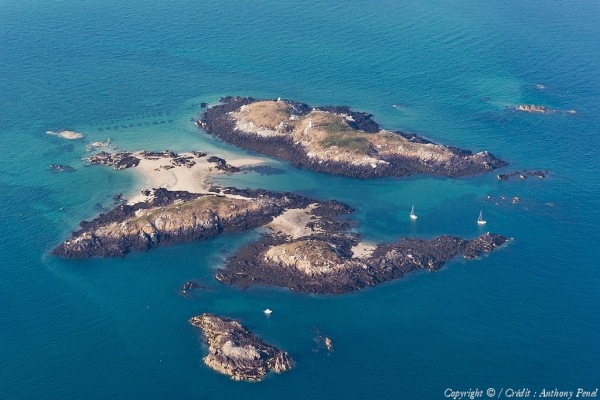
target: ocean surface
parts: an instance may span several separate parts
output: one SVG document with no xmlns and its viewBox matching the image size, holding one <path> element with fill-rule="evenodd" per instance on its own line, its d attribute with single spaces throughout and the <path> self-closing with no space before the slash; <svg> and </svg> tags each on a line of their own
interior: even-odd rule
<svg viewBox="0 0 600 400">
<path fill-rule="evenodd" d="M 599 155 L 600 135 L 600 2 L 579 0 L 401 1 L 225 1 L 0 0 L 0 399 L 361 399 L 443 399 L 446 389 L 462 390 L 519 388 L 572 390 L 600 387 Z M 370 241 L 393 241 L 402 236 L 431 237 L 447 233 L 472 238 L 487 230 L 515 238 L 508 246 L 476 261 L 455 260 L 436 273 L 417 273 L 400 280 L 342 296 L 315 296 L 266 287 L 243 291 L 217 283 L 212 277 L 228 255 L 260 235 L 260 230 L 197 243 L 167 247 L 118 259 L 64 260 L 48 255 L 51 249 L 71 234 L 80 220 L 91 218 L 113 203 L 113 194 L 135 192 L 145 185 L 134 172 L 85 165 L 86 144 L 111 137 L 120 149 L 187 150 L 202 149 L 224 155 L 243 151 L 210 138 L 192 124 L 201 111 L 199 102 L 216 103 L 223 94 L 292 99 L 315 105 L 347 105 L 372 114 L 383 127 L 417 133 L 437 142 L 478 151 L 487 150 L 511 163 L 507 169 L 550 169 L 548 178 L 499 182 L 493 173 L 473 178 L 449 179 L 421 176 L 404 179 L 356 180 L 299 170 L 272 159 L 267 163 L 283 171 L 278 175 L 240 174 L 220 179 L 223 184 L 295 191 L 322 199 L 334 198 L 356 207 L 357 229 Z M 203 365 L 206 349 L 197 330 L 186 322 L 204 311 L 239 319 L 263 339 L 290 352 L 298 366 L 289 373 L 270 376 L 262 383 L 234 382 Z M 518 104 L 540 104 L 559 110 L 547 115 L 518 113 L 506 108 Z M 194 278 L 210 288 L 185 299 L 177 293 L 181 283 Z M 85 141 L 66 141 L 44 132 L 69 128 L 86 134 Z M 333 338 L 333 352 L 324 351 L 314 339 L 320 335 Z M 74 173 L 50 172 L 49 163 L 74 166 Z M 474 222 L 481 209 L 489 223 L 483 229 Z M 414 203 L 419 219 L 412 224 L 407 215 Z M 269 319 L 261 311 L 268 307 L 274 311 Z"/>
</svg>

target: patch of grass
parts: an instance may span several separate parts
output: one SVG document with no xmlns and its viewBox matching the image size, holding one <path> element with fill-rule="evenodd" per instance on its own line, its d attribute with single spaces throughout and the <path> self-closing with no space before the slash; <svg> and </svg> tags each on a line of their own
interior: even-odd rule
<svg viewBox="0 0 600 400">
<path fill-rule="evenodd" d="M 149 210 L 148 214 L 141 216 L 128 222 L 139 226 L 155 220 L 158 214 L 167 213 L 178 213 L 191 211 L 194 212 L 202 212 L 211 210 L 219 214 L 224 214 L 232 211 L 231 210 L 230 206 L 241 207 L 247 206 L 248 202 L 243 200 L 211 195 L 206 195 L 194 200 Z"/>
<path fill-rule="evenodd" d="M 291 112 L 289 106 L 281 101 L 281 103 L 272 101 L 265 101 L 261 102 L 253 103 L 247 106 L 247 118 L 257 126 L 271 129 L 275 129 L 282 122 L 288 123 Z"/>
<path fill-rule="evenodd" d="M 352 132 L 348 133 L 336 133 L 331 133 L 324 138 L 319 144 L 325 148 L 336 146 L 340 148 L 363 153 L 367 151 L 371 143 L 365 137 L 357 135 Z"/>
</svg>

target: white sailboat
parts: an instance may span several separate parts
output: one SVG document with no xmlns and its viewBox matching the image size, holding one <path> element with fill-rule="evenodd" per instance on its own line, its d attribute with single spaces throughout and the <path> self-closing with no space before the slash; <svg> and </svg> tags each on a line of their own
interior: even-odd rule
<svg viewBox="0 0 600 400">
<path fill-rule="evenodd" d="M 418 218 L 416 214 L 414 212 L 414 206 L 413 204 L 410 215 L 411 220 L 416 220 Z"/>
<path fill-rule="evenodd" d="M 482 212 L 481 210 L 477 221 L 478 226 L 479 225 L 485 225 L 487 221 L 483 219 Z"/>
</svg>

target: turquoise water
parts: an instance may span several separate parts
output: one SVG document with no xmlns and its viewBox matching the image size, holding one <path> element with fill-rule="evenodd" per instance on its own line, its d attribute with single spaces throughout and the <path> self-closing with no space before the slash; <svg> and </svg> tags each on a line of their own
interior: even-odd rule
<svg viewBox="0 0 600 400">
<path fill-rule="evenodd" d="M 0 229 L 0 399 L 215 399 L 280 397 L 294 399 L 348 398 L 441 399 L 445 389 L 528 387 L 568 390 L 600 386 L 598 231 L 600 96 L 600 6 L 596 2 L 500 1 L 476 2 L 375 1 L 285 2 L 268 0 L 240 3 L 176 1 L 26 1 L 0 3 L 0 206 L 2 210 Z M 286 174 L 269 176 L 250 174 L 225 177 L 223 183 L 302 192 L 322 199 L 335 198 L 355 206 L 359 229 L 368 240 L 390 241 L 402 235 L 429 237 L 445 233 L 474 237 L 482 232 L 473 221 L 482 209 L 490 230 L 515 238 L 510 245 L 478 261 L 454 261 L 438 273 L 419 273 L 398 281 L 343 296 L 311 296 L 268 287 L 242 291 L 216 283 L 211 277 L 227 255 L 256 238 L 256 231 L 200 243 L 169 247 L 114 260 L 69 261 L 49 257 L 49 250 L 75 229 L 79 220 L 96 215 L 95 203 L 109 207 L 113 193 L 135 191 L 141 184 L 134 174 L 84 166 L 85 143 L 70 143 L 43 133 L 65 127 L 86 133 L 88 142 L 111 137 L 121 149 L 207 149 L 224 154 L 238 150 L 205 136 L 189 121 L 199 113 L 198 104 L 228 94 L 291 98 L 315 105 L 344 104 L 372 113 L 385 128 L 417 132 L 433 140 L 478 151 L 487 149 L 519 169 L 549 168 L 553 173 L 545 180 L 498 182 L 493 175 L 458 180 L 423 177 L 361 181 L 298 170 L 272 160 Z M 207 351 L 186 319 L 206 311 L 238 318 L 266 340 L 289 351 L 299 364 L 293 371 L 257 384 L 235 383 L 205 367 L 201 359 Z M 542 104 L 577 114 L 528 115 L 509 112 L 504 107 L 522 103 Z M 211 288 L 187 299 L 177 295 L 178 286 L 188 279 L 198 279 Z M 330 355 L 315 348 L 315 331 L 333 338 L 334 350 Z M 50 163 L 71 164 L 77 172 L 54 174 L 46 169 Z M 414 203 L 420 218 L 412 225 L 406 215 Z M 520 196 L 518 206 L 500 199 Z M 261 310 L 268 307 L 275 311 L 267 320 Z"/>
</svg>

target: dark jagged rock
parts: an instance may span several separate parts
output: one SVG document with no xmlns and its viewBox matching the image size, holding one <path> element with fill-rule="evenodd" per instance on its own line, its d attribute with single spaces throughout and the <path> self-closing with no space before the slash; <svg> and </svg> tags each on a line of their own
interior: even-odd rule
<svg viewBox="0 0 600 400">
<path fill-rule="evenodd" d="M 193 167 L 196 163 L 197 162 L 193 161 L 193 157 L 191 156 L 179 156 L 171 159 L 171 163 L 175 166 L 184 166 L 188 168 L 189 168 Z"/>
<path fill-rule="evenodd" d="M 223 171 L 230 174 L 239 172 L 242 170 L 239 168 L 231 165 L 227 163 L 225 159 L 214 156 L 210 156 L 212 157 L 207 158 L 207 162 L 216 164 L 216 169 Z"/>
<path fill-rule="evenodd" d="M 130 152 L 117 152 L 113 153 L 107 152 L 100 152 L 96 154 L 87 158 L 90 163 L 111 166 L 115 169 L 120 170 L 128 168 L 135 167 L 139 165 L 140 159 Z"/>
<path fill-rule="evenodd" d="M 474 153 L 449 146 L 437 145 L 414 134 L 381 130 L 370 114 L 353 111 L 347 107 L 324 107 L 312 108 L 306 104 L 290 101 L 262 101 L 247 97 L 224 97 L 221 104 L 208 108 L 197 123 L 208 133 L 240 147 L 283 159 L 298 167 L 308 168 L 316 171 L 359 178 L 370 178 L 388 176 L 406 176 L 414 174 L 431 174 L 455 177 L 485 173 L 508 164 L 487 152 Z"/>
<path fill-rule="evenodd" d="M 269 236 L 254 244 L 247 245 L 229 258 L 224 269 L 217 273 L 216 278 L 224 283 L 237 285 L 244 288 L 252 285 L 275 285 L 298 291 L 325 294 L 344 293 L 376 285 L 399 278 L 408 273 L 418 270 L 437 271 L 448 261 L 461 254 L 468 260 L 491 251 L 507 242 L 508 238 L 495 234 L 487 233 L 473 240 L 468 240 L 450 236 L 441 236 L 431 240 L 413 239 L 404 238 L 395 244 L 386 244 L 378 245 L 369 256 L 354 257 L 351 248 L 357 243 L 356 238 L 339 235 L 326 235 L 295 239 Z"/>
<path fill-rule="evenodd" d="M 549 172 L 548 170 L 525 170 L 523 171 L 513 171 L 503 174 L 498 174 L 497 179 L 501 181 L 507 181 L 511 179 L 515 179 L 517 178 L 521 179 L 525 179 L 532 176 L 542 179 L 546 177 Z"/>
<path fill-rule="evenodd" d="M 206 365 L 219 372 L 230 376 L 233 380 L 258 381 L 262 380 L 268 372 L 282 373 L 293 368 L 294 362 L 288 353 L 265 343 L 237 321 L 227 318 L 220 317 L 210 314 L 203 314 L 189 319 L 190 324 L 202 330 L 204 339 L 208 346 L 209 354 L 203 359 Z"/>
<path fill-rule="evenodd" d="M 204 290 L 208 288 L 207 287 L 195 281 L 186 281 L 180 288 L 179 293 L 184 296 L 188 296 L 192 291 L 200 290 Z"/>
<path fill-rule="evenodd" d="M 67 165 L 57 164 L 50 164 L 49 168 L 51 171 L 64 172 L 74 172 L 77 170 L 76 169 L 72 167 Z"/>
<path fill-rule="evenodd" d="M 149 159 L 170 158 L 177 158 L 179 155 L 175 152 L 169 150 L 168 150 L 161 151 L 143 151 L 139 154 L 143 158 Z"/>
</svg>

